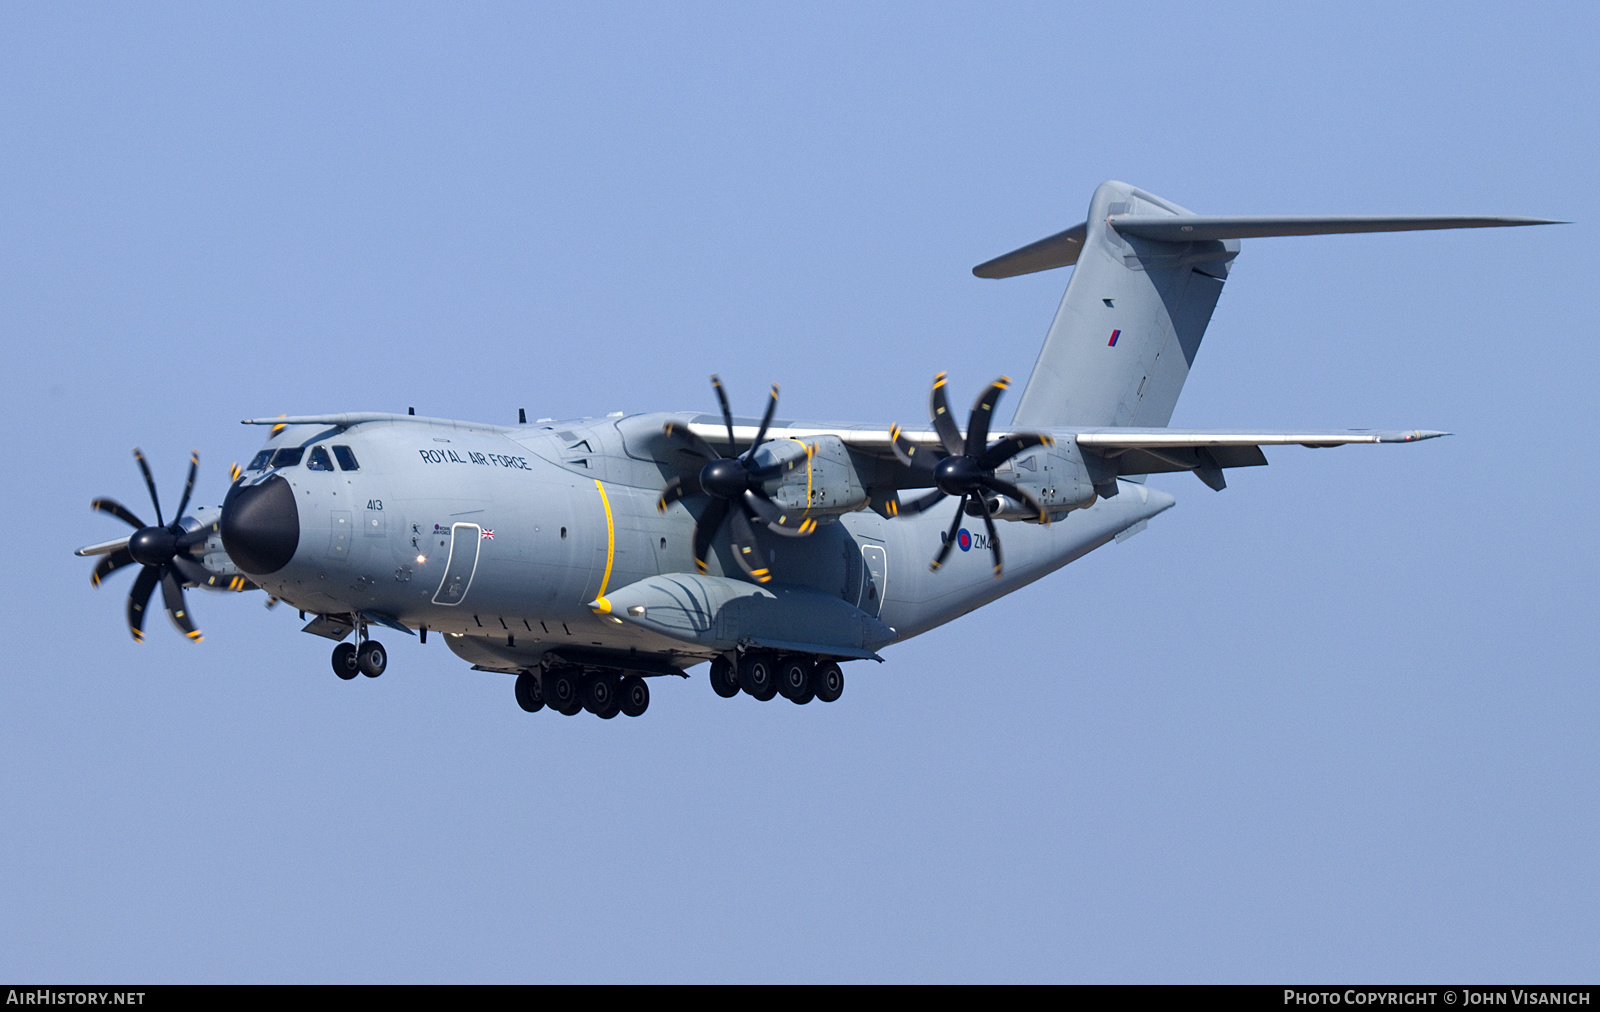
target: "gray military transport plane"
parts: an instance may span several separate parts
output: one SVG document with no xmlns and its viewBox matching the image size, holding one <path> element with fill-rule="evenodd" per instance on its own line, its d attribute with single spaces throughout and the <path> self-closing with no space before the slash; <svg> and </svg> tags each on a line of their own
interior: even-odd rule
<svg viewBox="0 0 1600 1012">
<path fill-rule="evenodd" d="M 305 631 L 336 641 L 331 664 L 341 679 L 383 674 L 387 653 L 371 633 L 435 634 L 475 669 L 515 675 L 515 698 L 524 709 L 640 715 L 649 703 L 648 676 L 677 675 L 705 660 L 718 695 L 836 701 L 844 688 L 841 662 L 865 659 L 1004 596 L 1115 539 L 1137 531 L 1176 500 L 1144 483 L 1147 474 L 1189 470 L 1209 489 L 1222 490 L 1227 468 L 1266 465 L 1263 446 L 1414 442 L 1444 434 L 1436 431 L 1171 429 L 1166 427 L 1243 238 L 1542 224 L 1544 219 L 1493 217 L 1202 217 L 1131 185 L 1107 181 L 1094 192 L 1087 221 L 973 268 L 984 279 L 1077 265 L 1007 431 L 992 431 L 993 410 L 1009 383 L 1001 378 L 981 393 L 961 429 L 950 409 L 943 373 L 933 381 L 930 427 L 776 420 L 776 385 L 759 419 L 735 417 L 715 376 L 720 414 L 654 413 L 508 426 L 384 413 L 345 413 L 246 420 L 270 429 L 266 444 L 234 479 L 221 506 L 187 510 L 197 471 L 195 455 L 178 509 L 165 519 L 146 460 L 135 450 L 155 510 L 153 526 L 110 498 L 92 504 L 135 528 L 131 535 L 78 550 L 98 559 L 92 582 L 137 563 L 126 619 L 137 641 L 156 586 L 177 629 L 199 641 L 183 589 L 260 590 L 311 617 Z"/>
</svg>

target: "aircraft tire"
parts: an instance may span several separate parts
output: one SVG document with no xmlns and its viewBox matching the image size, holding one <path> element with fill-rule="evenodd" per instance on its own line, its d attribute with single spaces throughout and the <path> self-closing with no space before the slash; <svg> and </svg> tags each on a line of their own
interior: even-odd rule
<svg viewBox="0 0 1600 1012">
<path fill-rule="evenodd" d="M 606 672 L 601 672 L 586 676 L 583 680 L 581 698 L 583 708 L 603 719 L 609 719 L 617 715 L 620 707 L 619 692 L 616 675 Z"/>
<path fill-rule="evenodd" d="M 817 664 L 812 673 L 812 683 L 817 700 L 831 703 L 841 696 L 844 689 L 844 679 L 842 670 L 835 661 L 824 661 Z"/>
<path fill-rule="evenodd" d="M 340 643 L 334 649 L 332 655 L 332 666 L 335 673 L 341 680 L 349 680 L 354 678 L 360 673 L 356 661 L 356 646 L 352 643 Z"/>
<path fill-rule="evenodd" d="M 537 712 L 544 708 L 545 704 L 539 679 L 530 672 L 522 672 L 517 676 L 514 689 L 516 701 L 523 710 L 530 713 Z"/>
<path fill-rule="evenodd" d="M 387 659 L 387 653 L 381 643 L 373 640 L 368 640 L 358 648 L 356 655 L 357 666 L 362 674 L 372 678 L 380 677 L 386 669 Z"/>
<path fill-rule="evenodd" d="M 649 706 L 649 689 L 644 679 L 636 675 L 629 675 L 622 679 L 619 696 L 621 712 L 630 717 L 640 717 Z"/>
<path fill-rule="evenodd" d="M 776 667 L 778 693 L 795 703 L 802 705 L 811 701 L 814 695 L 812 684 L 812 664 L 804 655 L 789 655 L 780 659 Z"/>
<path fill-rule="evenodd" d="M 735 665 L 722 655 L 713 659 L 710 666 L 709 679 L 716 694 L 723 698 L 731 698 L 739 694 L 740 686 Z"/>
<path fill-rule="evenodd" d="M 775 675 L 773 659 L 770 655 L 762 651 L 746 651 L 740 658 L 738 664 L 738 675 L 740 686 L 746 693 L 761 701 L 771 700 L 777 694 L 777 681 Z"/>
<path fill-rule="evenodd" d="M 558 712 L 569 716 L 574 715 L 582 709 L 579 680 L 575 671 L 564 667 L 554 667 L 545 672 L 542 682 L 543 693 L 546 704 Z"/>
</svg>

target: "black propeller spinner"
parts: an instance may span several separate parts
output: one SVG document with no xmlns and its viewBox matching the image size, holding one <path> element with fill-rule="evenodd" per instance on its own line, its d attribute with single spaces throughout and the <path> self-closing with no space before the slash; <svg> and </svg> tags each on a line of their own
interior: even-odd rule
<svg viewBox="0 0 1600 1012">
<path fill-rule="evenodd" d="M 779 386 L 773 383 L 768 404 L 755 439 L 741 455 L 725 457 L 681 423 L 667 423 L 662 432 L 684 443 L 686 452 L 706 460 L 697 472 L 676 477 L 668 481 L 657 504 L 662 513 L 674 502 L 700 494 L 711 499 L 696 524 L 693 537 L 693 555 L 699 572 L 707 572 L 705 559 L 712 540 L 726 518 L 737 561 L 744 572 L 761 584 L 772 580 L 771 572 L 762 562 L 751 521 L 766 525 L 772 532 L 791 537 L 806 536 L 815 530 L 818 522 L 808 517 L 790 515 L 765 493 L 760 485 L 782 473 L 783 465 L 757 467 L 754 462 L 755 454 L 764 441 L 778 401 Z M 733 419 L 725 390 L 716 374 L 710 377 L 721 407 L 730 449 L 734 448 Z"/>
<path fill-rule="evenodd" d="M 969 501 L 975 504 L 986 525 L 996 579 L 1002 574 L 1002 552 L 985 491 L 1010 497 L 1036 511 L 1041 523 L 1048 523 L 1048 513 L 1033 495 L 1012 483 L 995 477 L 995 468 L 1028 448 L 1055 442 L 1048 434 L 1025 433 L 1013 434 L 991 446 L 987 443 L 991 416 L 1001 393 L 1009 388 L 1010 380 L 1004 376 L 990 385 L 978 398 L 971 412 L 964 439 L 950 414 L 945 388 L 947 374 L 941 371 L 934 379 L 930 405 L 931 419 L 945 452 L 917 446 L 904 436 L 897 424 L 890 431 L 897 457 L 906 465 L 932 475 L 935 491 L 898 506 L 899 515 L 913 515 L 925 511 L 948 496 L 961 499 L 947 536 L 929 569 L 936 571 L 943 565 L 955 544 L 961 521 Z"/>
<path fill-rule="evenodd" d="M 197 475 L 198 453 L 193 451 L 186 485 L 172 523 L 165 524 L 151 471 L 142 452 L 136 448 L 133 452 L 145 480 L 156 514 L 157 524 L 150 527 L 115 499 L 97 498 L 90 504 L 93 510 L 115 516 L 136 529 L 124 547 L 111 551 L 96 564 L 90 580 L 96 588 L 109 573 L 137 563 L 142 568 L 127 598 L 127 621 L 134 640 L 142 642 L 145 610 L 158 582 L 161 586 L 165 607 L 174 624 L 193 642 L 203 638 L 189 616 L 183 590 L 184 584 L 217 586 L 235 590 L 246 589 L 243 579 L 217 576 L 190 558 L 188 551 L 206 541 L 216 528 L 212 524 L 191 532 L 181 527 L 181 517 L 189 502 Z"/>
</svg>

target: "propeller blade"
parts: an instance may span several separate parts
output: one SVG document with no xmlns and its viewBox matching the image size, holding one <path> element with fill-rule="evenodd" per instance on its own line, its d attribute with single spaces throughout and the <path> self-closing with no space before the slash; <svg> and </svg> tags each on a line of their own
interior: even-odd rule
<svg viewBox="0 0 1600 1012">
<path fill-rule="evenodd" d="M 91 503 L 91 509 L 117 517 L 136 529 L 145 527 L 144 522 L 117 501 L 108 497 L 96 498 Z"/>
<path fill-rule="evenodd" d="M 752 459 L 755 452 L 764 441 L 778 402 L 779 392 L 779 385 L 775 383 L 771 386 L 769 401 L 754 441 L 742 457 L 747 464 Z"/>
<path fill-rule="evenodd" d="M 685 424 L 670 422 L 663 426 L 663 433 L 670 437 L 678 439 L 688 444 L 689 451 L 708 460 L 720 459 L 721 455 L 703 439 L 694 433 Z"/>
<path fill-rule="evenodd" d="M 105 556 L 97 563 L 91 575 L 91 582 L 93 586 L 98 587 L 104 578 L 110 574 L 134 562 L 128 550 L 124 547 Z"/>
<path fill-rule="evenodd" d="M 174 515 L 174 523 L 179 522 L 189 502 L 195 484 L 198 468 L 198 450 L 191 450 L 191 463 L 187 480 L 178 508 Z"/>
<path fill-rule="evenodd" d="M 213 574 L 203 566 L 180 553 L 174 556 L 170 564 L 174 567 L 185 582 L 196 585 L 206 585 Z"/>
<path fill-rule="evenodd" d="M 724 388 L 716 374 L 712 374 L 711 378 L 721 409 L 727 432 L 729 447 L 729 455 L 733 454 L 734 437 L 733 432 L 733 421 L 729 401 Z"/>
<path fill-rule="evenodd" d="M 979 469 L 986 472 L 992 471 L 1001 464 L 1027 449 L 1037 446 L 1054 446 L 1054 438 L 1047 434 L 1035 433 L 1024 433 L 1010 436 L 984 451 L 977 461 Z"/>
<path fill-rule="evenodd" d="M 1049 515 L 1042 504 L 1031 494 L 1015 484 L 989 476 L 985 476 L 979 480 L 983 486 L 988 489 L 1015 499 L 1023 503 L 1038 514 L 1041 523 L 1049 524 Z"/>
<path fill-rule="evenodd" d="M 955 546 L 960 524 L 965 511 L 966 496 L 962 496 L 947 534 L 940 549 L 930 567 L 930 571 L 937 571 L 944 563 Z"/>
<path fill-rule="evenodd" d="M 743 510 L 735 508 L 729 514 L 731 540 L 736 559 L 744 572 L 759 583 L 769 582 L 772 578 L 771 573 L 762 558 L 755 534 Z"/>
<path fill-rule="evenodd" d="M 743 501 L 757 518 L 775 533 L 790 537 L 801 537 L 811 534 L 818 526 L 817 521 L 803 515 L 790 514 L 780 508 L 770 499 L 754 490 L 747 490 L 743 496 Z"/>
<path fill-rule="evenodd" d="M 160 568 L 161 576 L 160 581 L 166 610 L 173 623 L 192 641 L 198 642 L 204 637 L 191 621 L 186 608 L 186 602 L 181 583 L 171 567 L 164 566 Z"/>
<path fill-rule="evenodd" d="M 673 477 L 664 488 L 657 504 L 658 512 L 664 513 L 671 504 L 689 496 L 703 493 L 697 474 L 691 474 Z"/>
<path fill-rule="evenodd" d="M 986 526 L 989 542 L 989 546 L 994 559 L 993 574 L 995 579 L 999 579 L 1002 574 L 1002 556 L 998 536 L 986 499 L 979 495 L 975 495 L 971 497 L 978 506 L 982 514 Z"/>
<path fill-rule="evenodd" d="M 235 461 L 231 467 L 229 472 L 230 484 L 237 482 L 243 473 L 239 464 Z"/>
<path fill-rule="evenodd" d="M 160 567 L 144 566 L 128 595 L 126 612 L 130 632 L 135 640 L 142 643 L 143 639 L 142 629 L 146 607 L 160 577 Z"/>
<path fill-rule="evenodd" d="M 693 535 L 693 555 L 697 569 L 701 573 L 707 573 L 705 560 L 711 541 L 728 513 L 730 503 L 726 500 L 712 498 L 696 525 Z"/>
<path fill-rule="evenodd" d="M 903 464 L 925 472 L 932 473 L 934 466 L 942 456 L 939 451 L 926 449 L 918 446 L 905 437 L 899 426 L 895 423 L 889 430 L 896 456 Z"/>
<path fill-rule="evenodd" d="M 172 562 L 186 582 L 222 591 L 239 592 L 260 589 L 242 575 L 226 576 L 214 573 L 188 557 L 180 554 L 175 556 Z"/>
<path fill-rule="evenodd" d="M 896 516 L 906 516 L 920 514 L 933 506 L 947 497 L 946 493 L 937 489 L 908 502 L 904 501 L 899 501 Z"/>
<path fill-rule="evenodd" d="M 982 454 L 987 443 L 992 414 L 1001 394 L 1009 387 L 1010 382 L 1009 377 L 1001 377 L 984 390 L 975 402 L 969 417 L 966 438 L 966 447 L 975 455 Z"/>
<path fill-rule="evenodd" d="M 157 517 L 157 526 L 165 526 L 160 506 L 156 488 L 150 468 L 140 449 L 135 448 L 133 452 L 144 478 L 154 506 Z"/>
<path fill-rule="evenodd" d="M 218 530 L 218 526 L 215 522 L 193 531 L 188 532 L 179 536 L 176 542 L 177 547 L 181 550 L 187 550 L 208 540 Z"/>
<path fill-rule="evenodd" d="M 930 400 L 930 413 L 933 424 L 947 453 L 951 455 L 964 455 L 966 444 L 958 429 L 950 412 L 946 393 L 944 389 L 947 381 L 945 372 L 939 372 L 935 378 Z"/>
</svg>

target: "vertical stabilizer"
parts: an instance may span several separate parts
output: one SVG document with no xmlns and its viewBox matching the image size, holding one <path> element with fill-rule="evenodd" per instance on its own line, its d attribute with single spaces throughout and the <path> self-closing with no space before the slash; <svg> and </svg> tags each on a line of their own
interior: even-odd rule
<svg viewBox="0 0 1600 1012">
<path fill-rule="evenodd" d="M 1122 234 L 1107 223 L 1112 216 L 1161 217 L 1189 216 L 1191 212 L 1128 184 L 1109 180 L 1096 188 L 1086 223 L 984 265 L 974 272 L 990 278 L 1076 262 L 1074 272 L 1012 421 L 1018 428 L 1064 426 L 1165 426 L 1169 420 L 1239 247 L 1238 240 L 1164 241 Z M 1053 261 L 1046 244 L 1059 246 Z M 1007 268 L 1012 258 L 1024 269 Z"/>
</svg>

